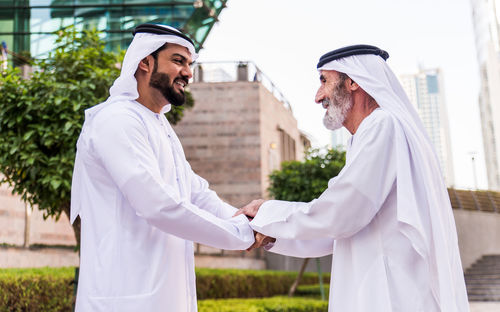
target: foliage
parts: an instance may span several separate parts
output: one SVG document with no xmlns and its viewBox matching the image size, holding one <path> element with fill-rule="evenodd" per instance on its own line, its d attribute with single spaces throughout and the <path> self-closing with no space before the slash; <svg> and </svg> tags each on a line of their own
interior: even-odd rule
<svg viewBox="0 0 500 312">
<path fill-rule="evenodd" d="M 199 312 L 232 312 L 236 311 L 241 312 L 324 312 L 328 311 L 328 302 L 309 298 L 271 297 L 273 298 L 253 299 L 236 299 L 202 300 L 198 301 L 198 308 Z"/>
<path fill-rule="evenodd" d="M 198 299 L 233 298 L 267 297 L 271 296 L 286 294 L 297 276 L 296 272 L 271 271 L 265 270 L 245 270 L 227 269 L 223 270 L 217 269 L 196 269 L 196 279 L 197 295 Z M 313 284 L 318 282 L 318 275 L 314 273 L 305 273 L 302 279 L 302 284 Z M 323 274 L 324 282 L 329 282 L 330 274 Z"/>
<path fill-rule="evenodd" d="M 68 311 L 64 307 L 70 307 L 73 301 L 73 290 L 74 268 L 63 268 L 5 269 L 0 269 L 0 311 Z M 242 298 L 261 297 L 267 297 L 286 294 L 290 286 L 296 278 L 297 272 L 292 272 L 257 270 L 213 269 L 198 268 L 196 272 L 197 295 L 198 299 Z M 304 273 L 303 284 L 315 284 L 318 280 L 317 274 L 311 273 Z M 329 274 L 324 274 L 324 281 L 328 282 Z M 273 310 L 254 310 L 258 311 L 275 311 Z M 301 310 L 282 310 L 286 311 L 303 311 Z M 52 310 L 45 307 L 52 307 Z"/>
<path fill-rule="evenodd" d="M 318 149 L 313 149 L 307 152 L 305 162 L 293 161 L 283 162 L 281 170 L 276 170 L 271 173 L 269 191 L 270 195 L 276 199 L 290 201 L 295 201 L 308 202 L 320 196 L 323 191 L 327 188 L 329 180 L 338 175 L 345 163 L 345 152 L 332 149 L 328 150 L 326 153 Z"/>
<path fill-rule="evenodd" d="M 312 285 L 302 285 L 298 286 L 295 295 L 303 297 L 311 297 L 320 298 L 321 294 L 321 288 L 319 284 L 316 284 Z M 323 284 L 324 287 L 326 295 L 328 296 L 329 292 L 329 284 Z"/>
<path fill-rule="evenodd" d="M 21 195 L 23 200 L 39 207 L 44 213 L 44 217 L 52 216 L 59 217 L 62 211 L 69 212 L 70 190 L 75 153 L 76 142 L 84 120 L 84 110 L 105 100 L 108 96 L 108 90 L 119 74 L 119 64 L 123 55 L 105 51 L 104 44 L 100 41 L 98 32 L 92 31 L 76 32 L 74 28 L 58 31 L 57 48 L 49 54 L 47 59 L 33 61 L 34 72 L 29 79 L 23 79 L 18 68 L 10 68 L 0 75 L 0 138 L 0 171 L 4 176 L 0 182 L 8 182 L 13 188 L 13 192 Z M 173 124 L 182 118 L 184 107 L 174 107 L 167 117 Z M 187 107 L 193 106 L 193 101 L 189 94 Z"/>
<path fill-rule="evenodd" d="M 46 268 L 40 269 L 4 269 L 0 270 L 0 311 L 38 311 L 42 312 L 47 311 L 71 311 L 73 302 L 73 290 L 74 268 L 58 268 L 56 269 Z"/>
</svg>

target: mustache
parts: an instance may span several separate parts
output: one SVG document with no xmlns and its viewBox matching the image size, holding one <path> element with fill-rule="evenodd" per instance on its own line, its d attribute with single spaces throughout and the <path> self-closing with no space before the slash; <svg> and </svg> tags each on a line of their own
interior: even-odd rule
<svg viewBox="0 0 500 312">
<path fill-rule="evenodd" d="M 324 108 L 326 109 L 330 104 L 330 100 L 327 98 L 325 98 L 321 103 L 323 107 Z"/>
<path fill-rule="evenodd" d="M 182 76 L 175 78 L 174 81 L 175 82 L 179 80 L 183 81 L 185 84 L 186 86 L 189 82 L 189 79 L 188 78 L 184 76 Z"/>
</svg>

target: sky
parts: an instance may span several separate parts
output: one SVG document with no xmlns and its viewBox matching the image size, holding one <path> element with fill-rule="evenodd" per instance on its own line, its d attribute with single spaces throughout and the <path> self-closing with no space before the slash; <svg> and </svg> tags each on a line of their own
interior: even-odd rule
<svg viewBox="0 0 500 312">
<path fill-rule="evenodd" d="M 319 57 L 328 51 L 351 44 L 369 44 L 377 46 L 389 52 L 390 56 L 387 62 L 397 76 L 416 73 L 419 68 L 440 68 L 443 74 L 445 97 L 448 112 L 455 177 L 455 187 L 469 189 L 475 188 L 486 189 L 487 183 L 478 107 L 479 75 L 475 46 L 470 4 L 469 0 L 355 0 L 345 1 L 323 0 L 229 0 L 201 50 L 198 62 L 211 61 L 252 61 L 271 79 L 289 101 L 300 129 L 312 137 L 313 146 L 324 146 L 331 143 L 331 132 L 322 125 L 324 109 L 314 102 L 314 96 L 319 86 L 319 77 L 316 67 Z"/>
</svg>

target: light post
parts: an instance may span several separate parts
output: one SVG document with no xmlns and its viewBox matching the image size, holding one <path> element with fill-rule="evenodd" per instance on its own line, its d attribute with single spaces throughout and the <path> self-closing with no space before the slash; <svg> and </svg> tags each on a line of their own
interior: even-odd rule
<svg viewBox="0 0 500 312">
<path fill-rule="evenodd" d="M 475 156 L 477 153 L 473 151 L 474 152 L 469 152 L 469 154 L 471 157 L 472 164 L 472 168 L 474 183 L 474 189 L 476 190 L 478 189 L 477 184 L 477 177 L 475 163 Z"/>
</svg>

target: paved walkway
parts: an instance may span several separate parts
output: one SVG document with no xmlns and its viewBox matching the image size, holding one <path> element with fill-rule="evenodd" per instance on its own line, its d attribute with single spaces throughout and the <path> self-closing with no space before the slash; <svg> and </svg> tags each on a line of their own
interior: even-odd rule
<svg viewBox="0 0 500 312">
<path fill-rule="evenodd" d="M 500 312 L 500 302 L 470 302 L 470 312 Z"/>
</svg>

